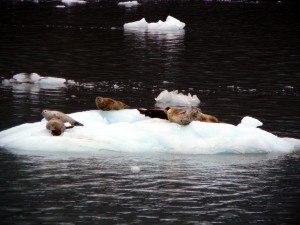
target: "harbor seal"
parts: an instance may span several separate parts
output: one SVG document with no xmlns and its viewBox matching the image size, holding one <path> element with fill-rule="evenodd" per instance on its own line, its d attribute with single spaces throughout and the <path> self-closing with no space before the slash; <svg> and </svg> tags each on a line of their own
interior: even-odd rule
<svg viewBox="0 0 300 225">
<path fill-rule="evenodd" d="M 193 107 L 185 110 L 177 108 L 173 108 L 167 107 L 166 109 L 168 121 L 173 122 L 182 125 L 187 125 L 193 121 L 198 121 L 201 114 L 201 110 L 199 108 Z"/>
<path fill-rule="evenodd" d="M 65 126 L 65 125 L 62 120 L 54 118 L 53 118 L 47 122 L 46 127 L 49 131 L 50 130 L 53 136 L 58 136 L 62 134 L 67 129 L 73 128 L 75 126 Z"/>
<path fill-rule="evenodd" d="M 137 110 L 142 114 L 151 118 L 157 118 L 164 119 L 168 120 L 167 111 L 170 107 L 167 107 L 165 110 L 161 109 L 152 109 L 138 108 Z M 219 123 L 219 120 L 214 116 L 207 114 L 201 112 L 201 110 L 199 114 L 198 112 L 198 120 L 202 122 Z"/>
<path fill-rule="evenodd" d="M 68 122 L 69 123 L 73 126 L 82 126 L 84 125 L 75 120 L 69 116 L 59 111 L 53 111 L 45 109 L 42 112 L 43 117 L 48 121 L 54 118 L 57 119 L 59 119 L 64 123 Z"/>
<path fill-rule="evenodd" d="M 130 108 L 129 106 L 124 103 L 120 101 L 109 98 L 101 97 L 97 97 L 96 96 L 95 101 L 97 108 L 104 111 L 117 110 L 123 109 Z"/>
<path fill-rule="evenodd" d="M 138 108 L 137 110 L 142 114 L 148 117 L 153 118 L 158 118 L 168 120 L 167 114 L 165 110 L 159 109 L 152 109 Z"/>
<path fill-rule="evenodd" d="M 219 120 L 214 116 L 207 114 L 205 114 L 201 112 L 200 116 L 199 116 L 198 120 L 202 122 L 218 123 L 219 123 Z"/>
</svg>

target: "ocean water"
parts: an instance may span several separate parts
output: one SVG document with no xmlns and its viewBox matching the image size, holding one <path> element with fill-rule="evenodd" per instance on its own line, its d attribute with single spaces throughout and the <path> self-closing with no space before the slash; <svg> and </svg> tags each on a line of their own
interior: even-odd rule
<svg viewBox="0 0 300 225">
<path fill-rule="evenodd" d="M 128 8 L 118 6 L 116 1 L 97 1 L 57 8 L 58 1 L 0 1 L 0 79 L 10 78 L 17 73 L 25 72 L 74 80 L 76 84 L 71 86 L 53 87 L 26 84 L 18 85 L 0 85 L 0 131 L 20 124 L 41 121 L 41 111 L 46 107 L 69 113 L 95 109 L 95 96 L 107 96 L 123 101 L 134 107 L 158 108 L 154 99 L 163 90 L 176 90 L 197 95 L 201 101 L 200 107 L 202 111 L 216 116 L 223 122 L 237 124 L 247 115 L 257 118 L 264 123 L 263 128 L 281 137 L 300 138 L 299 126 L 300 122 L 300 74 L 299 3 L 228 3 L 196 1 L 142 1 L 138 7 Z M 299 151 L 286 154 L 219 155 L 141 154 L 133 154 L 121 152 L 100 152 L 96 154 L 83 154 L 51 156 L 18 154 L 1 148 L 0 153 L 1 189 L 0 206 L 1 224 L 297 224 L 299 217 L 300 191 Z M 144 18 L 149 22 L 164 21 L 169 14 L 187 24 L 182 32 L 148 32 L 123 30 L 123 24 Z M 134 173 L 131 166 L 139 166 L 140 172 Z"/>
</svg>

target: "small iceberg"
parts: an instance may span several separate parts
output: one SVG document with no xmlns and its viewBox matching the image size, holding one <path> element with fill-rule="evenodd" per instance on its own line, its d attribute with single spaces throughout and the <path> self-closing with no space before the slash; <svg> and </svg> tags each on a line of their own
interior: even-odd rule
<svg viewBox="0 0 300 225">
<path fill-rule="evenodd" d="M 222 123 L 210 123 L 195 121 L 185 126 L 179 125 L 166 120 L 155 118 L 150 118 L 140 114 L 138 110 L 134 109 L 126 109 L 122 110 L 108 111 L 93 110 L 68 114 L 85 125 L 82 127 L 76 127 L 67 130 L 60 136 L 53 136 L 46 128 L 46 122 L 45 118 L 38 122 L 30 123 L 26 123 L 0 132 L 0 147 L 18 154 L 26 154 L 43 155 L 48 154 L 58 156 L 68 153 L 73 155 L 77 153 L 82 154 L 102 154 L 108 151 L 119 152 L 150 153 L 187 154 L 242 154 L 265 153 L 289 153 L 295 150 L 299 150 L 300 144 L 300 140 L 296 139 L 282 138 L 256 127 L 251 123 L 257 119 L 253 119 L 249 126 L 250 117 L 241 121 L 242 126 L 238 126 Z"/>
<path fill-rule="evenodd" d="M 20 73 L 15 75 L 10 79 L 4 79 L 2 82 L 3 85 L 18 84 L 25 84 L 23 83 L 32 84 L 40 84 L 57 85 L 61 85 L 67 83 L 66 79 L 62 78 L 52 77 L 43 77 L 36 73 Z"/>
<path fill-rule="evenodd" d="M 119 2 L 118 5 L 121 6 L 128 7 L 128 8 L 140 5 L 138 2 L 139 1 L 127 1 L 125 2 Z"/>
<path fill-rule="evenodd" d="M 155 98 L 156 102 L 156 104 L 162 106 L 162 108 L 164 108 L 168 106 L 197 106 L 200 104 L 200 100 L 199 99 L 196 95 L 191 95 L 189 92 L 188 95 L 184 95 L 183 93 L 179 93 L 178 90 L 170 91 L 164 90 Z"/>
<path fill-rule="evenodd" d="M 67 5 L 78 4 L 86 4 L 87 2 L 88 1 L 80 0 L 62 0 L 62 4 L 63 3 Z"/>
<path fill-rule="evenodd" d="M 182 22 L 175 18 L 171 16 L 169 16 L 165 19 L 167 20 L 164 22 L 160 20 L 158 22 L 154 23 L 148 23 L 144 18 L 140 20 L 135 22 L 125 23 L 124 25 L 124 29 L 134 29 L 138 30 L 157 31 L 176 31 L 184 29 L 185 25 L 186 24 Z"/>
</svg>

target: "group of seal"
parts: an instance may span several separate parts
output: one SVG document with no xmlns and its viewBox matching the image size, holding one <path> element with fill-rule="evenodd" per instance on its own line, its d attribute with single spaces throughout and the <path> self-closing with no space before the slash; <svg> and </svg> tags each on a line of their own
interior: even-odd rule
<svg viewBox="0 0 300 225">
<path fill-rule="evenodd" d="M 219 120 L 214 116 L 208 114 L 202 113 L 200 109 L 196 107 L 192 107 L 187 109 L 182 109 L 174 107 L 167 107 L 164 109 L 152 109 L 138 108 L 137 110 L 142 114 L 149 117 L 154 118 L 159 118 L 167 120 L 182 125 L 187 125 L 193 121 L 197 121 L 215 123 L 219 123 Z M 96 97 L 95 102 L 98 109 L 106 111 L 113 110 L 117 110 L 129 108 L 131 107 L 120 101 L 109 98 L 100 97 Z"/>
<path fill-rule="evenodd" d="M 192 107 L 187 109 L 182 109 L 174 107 L 167 107 L 164 109 L 152 109 L 138 108 L 137 110 L 142 114 L 148 117 L 153 118 L 158 118 L 168 120 L 171 122 L 176 123 L 182 125 L 187 125 L 194 121 L 208 122 L 215 123 L 219 123 L 219 120 L 214 116 L 202 113 L 200 109 L 196 107 Z M 83 126 L 83 124 L 75 120 L 62 112 L 58 111 L 47 110 L 43 110 L 42 113 L 43 117 L 47 120 L 46 128 L 51 131 L 52 135 L 57 136 L 61 135 L 67 129 L 73 128 L 75 126 Z M 95 102 L 97 109 L 105 111 L 126 109 L 130 108 L 130 106 L 120 101 L 109 98 L 101 97 L 100 96 L 95 98 Z M 68 123 L 72 126 L 66 126 L 65 123 Z"/>
</svg>

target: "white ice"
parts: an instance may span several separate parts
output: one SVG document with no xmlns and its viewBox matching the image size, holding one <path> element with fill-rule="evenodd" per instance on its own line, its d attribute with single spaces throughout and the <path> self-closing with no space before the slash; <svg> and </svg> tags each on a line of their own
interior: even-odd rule
<svg viewBox="0 0 300 225">
<path fill-rule="evenodd" d="M 119 2 L 118 5 L 120 6 L 131 7 L 141 5 L 137 2 L 139 1 L 128 1 L 124 2 Z"/>
<path fill-rule="evenodd" d="M 62 4 L 63 3 L 67 5 L 78 4 L 86 4 L 87 2 L 88 1 L 80 0 L 62 0 Z"/>
<path fill-rule="evenodd" d="M 200 104 L 200 102 L 199 98 L 195 95 L 192 96 L 189 92 L 188 95 L 184 95 L 183 93 L 179 93 L 178 90 L 171 91 L 163 90 L 155 99 L 158 105 L 162 105 L 162 108 L 169 106 L 196 106 Z"/>
<path fill-rule="evenodd" d="M 2 82 L 3 85 L 24 85 L 24 84 L 28 85 L 32 84 L 34 85 L 38 85 L 42 87 L 50 87 L 48 88 L 55 87 L 62 87 L 66 85 L 66 84 L 73 85 L 75 84 L 75 81 L 71 80 L 66 80 L 65 78 L 51 77 L 43 77 L 36 73 L 29 73 L 31 74 L 25 73 L 21 73 L 14 75 L 12 78 L 8 79 L 4 79 Z"/>
<path fill-rule="evenodd" d="M 144 18 L 138 21 L 127 23 L 124 24 L 124 29 L 134 29 L 152 31 L 175 31 L 184 29 L 185 25 L 186 24 L 182 22 L 175 18 L 171 16 L 169 16 L 165 19 L 167 20 L 164 22 L 160 20 L 158 22 L 154 23 L 148 23 Z"/>
<path fill-rule="evenodd" d="M 300 144 L 300 140 L 296 139 L 281 138 L 259 128 L 253 127 L 252 125 L 238 126 L 222 123 L 210 123 L 195 121 L 186 126 L 179 125 L 162 119 L 149 118 L 142 115 L 135 109 L 126 109 L 117 111 L 105 111 L 95 110 L 73 113 L 69 115 L 85 125 L 82 127 L 75 127 L 71 129 L 67 129 L 61 136 L 52 136 L 46 128 L 46 122 L 43 118 L 40 122 L 30 123 L 26 123 L 0 132 L 0 147 L 21 154 L 32 154 L 33 151 L 36 154 L 85 154 L 97 154 L 109 151 L 143 153 L 153 153 L 160 152 L 171 154 L 237 154 L 260 153 L 288 153 L 295 150 L 299 150 Z"/>
</svg>

